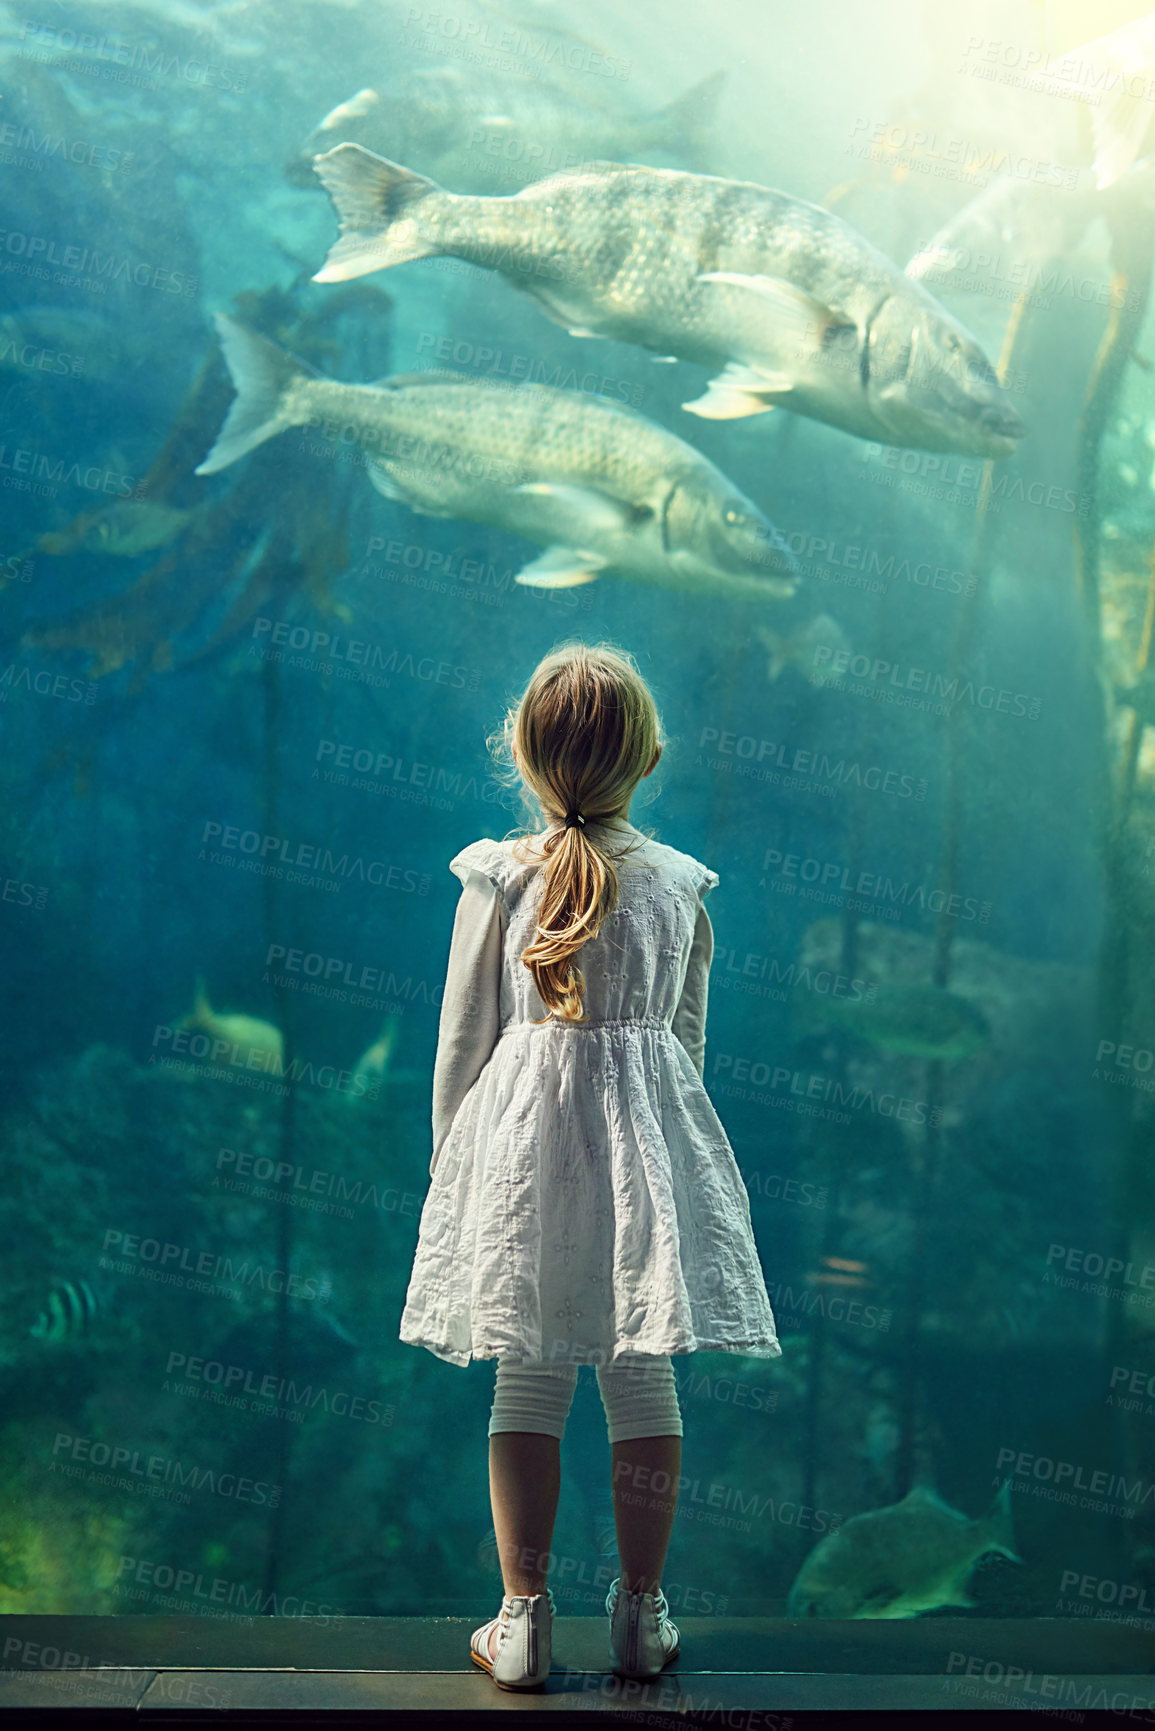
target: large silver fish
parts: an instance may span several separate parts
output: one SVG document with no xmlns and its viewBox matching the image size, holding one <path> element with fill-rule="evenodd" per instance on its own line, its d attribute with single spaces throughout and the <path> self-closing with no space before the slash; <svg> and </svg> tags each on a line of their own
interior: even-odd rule
<svg viewBox="0 0 1155 1731">
<path fill-rule="evenodd" d="M 213 449 L 195 472 L 213 474 L 288 427 L 332 423 L 366 458 L 370 480 L 383 494 L 426 514 L 489 524 L 539 543 L 547 550 L 517 575 L 516 582 L 548 589 L 593 581 L 604 570 L 658 585 L 758 599 L 777 599 L 794 592 L 796 565 L 778 532 L 751 501 L 707 459 L 669 432 L 619 404 L 526 381 L 509 388 L 496 382 L 432 373 L 398 377 L 371 386 L 343 384 L 324 377 L 224 314 L 215 319 L 237 395 Z"/>
<path fill-rule="evenodd" d="M 700 399 L 683 406 L 709 418 L 745 417 L 781 405 L 862 437 L 897 445 L 994 457 L 1009 454 L 1026 430 L 975 340 L 934 298 L 845 223 L 818 207 L 758 185 L 675 171 L 605 163 L 552 176 L 506 198 L 459 195 L 353 144 L 343 144 L 316 159 L 315 167 L 336 205 L 342 232 L 315 281 L 341 281 L 407 261 L 447 253 L 500 272 L 575 335 L 608 337 L 723 369 Z"/>
<path fill-rule="evenodd" d="M 709 168 L 715 113 L 725 73 L 716 71 L 668 106 L 648 114 L 631 113 L 614 100 L 622 86 L 616 79 L 585 80 L 579 91 L 551 77 L 505 76 L 447 65 L 403 73 L 378 90 L 365 88 L 323 118 L 304 144 L 301 158 L 287 170 L 295 184 L 317 185 L 311 170 L 313 155 L 340 141 L 350 141 L 411 164 L 423 174 L 446 179 L 464 193 L 510 193 L 549 173 L 616 154 L 646 160 L 656 153 L 660 160 L 700 169 Z"/>
<path fill-rule="evenodd" d="M 930 1488 L 919 1484 L 898 1503 L 851 1518 L 819 1542 L 805 1560 L 790 1591 L 786 1610 L 789 1617 L 824 1617 L 844 1619 L 902 1619 L 949 1606 L 971 1608 L 975 1602 L 967 1592 L 971 1575 L 979 1558 L 993 1551 L 1018 1563 L 1011 1520 L 1010 1481 L 1006 1479 L 986 1516 L 972 1521 L 948 1505 Z"/>
</svg>

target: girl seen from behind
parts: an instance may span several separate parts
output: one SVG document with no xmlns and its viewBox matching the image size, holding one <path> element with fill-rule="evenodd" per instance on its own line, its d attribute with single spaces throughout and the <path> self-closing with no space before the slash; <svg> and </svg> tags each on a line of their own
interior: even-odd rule
<svg viewBox="0 0 1155 1731">
<path fill-rule="evenodd" d="M 707 985 L 714 940 L 703 897 L 719 880 L 710 868 L 632 825 L 630 797 L 662 756 L 661 726 L 653 698 L 630 657 L 608 646 L 575 643 L 545 656 L 505 724 L 502 740 L 544 825 L 536 834 L 470 843 L 449 862 L 463 886 L 453 928 L 433 1082 L 433 1160 L 399 1336 L 458 1366 L 480 1357 L 498 1361 L 489 1431 L 491 1501 L 504 1587 L 501 1613 L 473 1633 L 470 1656 L 504 1688 L 537 1688 L 549 1673 L 554 1602 L 546 1577 L 560 1482 L 560 1445 L 581 1364 L 593 1364 L 606 1413 L 620 1572 L 606 1599 L 613 1669 L 628 1677 L 653 1677 L 678 1654 L 679 1637 L 660 1586 L 676 1506 L 682 1430 L 671 1356 L 710 1350 L 776 1358 L 781 1350 L 752 1232 L 748 1199 L 730 1144 L 703 1085 Z"/>
</svg>

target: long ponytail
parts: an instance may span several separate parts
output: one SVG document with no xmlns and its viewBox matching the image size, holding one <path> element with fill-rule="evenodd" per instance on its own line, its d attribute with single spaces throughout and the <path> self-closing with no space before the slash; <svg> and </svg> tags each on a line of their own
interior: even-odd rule
<svg viewBox="0 0 1155 1731">
<path fill-rule="evenodd" d="M 580 825 L 548 834 L 541 845 L 546 858 L 536 936 L 520 958 L 532 974 L 537 992 L 550 1011 L 569 1021 L 584 1021 L 585 976 L 573 957 L 582 944 L 597 934 L 602 922 L 616 904 L 619 880 L 612 859 Z"/>
<path fill-rule="evenodd" d="M 593 646 L 577 643 L 555 650 L 537 666 L 515 711 L 505 720 L 519 774 L 541 807 L 549 828 L 530 853 L 530 838 L 520 839 L 514 852 L 544 862 L 536 932 L 521 956 L 548 1011 L 566 1022 L 584 1022 L 585 978 L 574 957 L 584 943 L 595 936 L 617 902 L 619 883 L 615 860 L 623 856 L 599 822 L 620 812 L 661 748 L 661 725 L 651 693 L 628 655 L 605 644 Z"/>
</svg>

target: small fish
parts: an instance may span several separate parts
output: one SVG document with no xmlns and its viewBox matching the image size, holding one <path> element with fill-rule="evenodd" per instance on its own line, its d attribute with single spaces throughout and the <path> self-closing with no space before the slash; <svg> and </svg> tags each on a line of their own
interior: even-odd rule
<svg viewBox="0 0 1155 1731">
<path fill-rule="evenodd" d="M 168 545 L 185 527 L 193 516 L 190 511 L 155 501 L 121 500 L 98 511 L 83 513 L 63 530 L 42 534 L 36 543 L 38 550 L 53 556 L 65 555 L 76 550 L 122 557 L 132 557 Z"/>
<path fill-rule="evenodd" d="M 855 1516 L 819 1542 L 806 1558 L 792 1586 L 787 1605 L 787 1616 L 850 1619 L 900 1619 L 950 1606 L 972 1608 L 975 1602 L 967 1593 L 972 1570 L 982 1556 L 994 1552 L 1021 1563 L 1013 1545 L 1009 1480 L 1004 1481 L 987 1515 L 972 1522 L 923 1484 L 915 1487 L 899 1503 Z"/>
<path fill-rule="evenodd" d="M 336 208 L 342 234 L 313 280 L 336 283 L 410 261 L 447 254 L 496 271 L 533 298 L 545 314 L 576 336 L 602 336 L 722 369 L 701 397 L 682 406 L 709 419 L 726 419 L 762 413 L 778 405 L 872 441 L 995 458 L 1012 453 L 1026 429 L 973 336 L 930 294 L 839 218 L 816 206 L 761 186 L 677 171 L 601 162 L 550 176 L 505 199 L 451 194 L 433 181 L 349 142 L 318 157 L 314 165 Z"/>
<path fill-rule="evenodd" d="M 632 114 L 600 98 L 590 88 L 572 89 L 555 79 L 504 76 L 446 65 L 404 73 L 378 90 L 365 89 L 327 115 L 304 143 L 301 158 L 286 170 L 295 185 L 317 185 L 310 168 L 312 155 L 331 146 L 334 133 L 391 159 L 409 162 L 421 173 L 446 178 L 462 192 L 503 194 L 515 191 L 548 172 L 618 155 L 644 160 L 653 153 L 688 168 L 710 169 L 716 112 L 726 73 L 714 72 L 668 106 L 650 114 Z M 614 81 L 603 81 L 607 96 L 617 93 Z"/>
<path fill-rule="evenodd" d="M 219 1014 L 211 1008 L 203 976 L 197 976 L 194 1009 L 175 1025 L 179 1028 L 201 1029 L 237 1049 L 239 1062 L 247 1062 L 251 1054 L 259 1054 L 279 1060 L 283 1057 L 283 1037 L 280 1029 L 267 1021 L 241 1013 Z"/>
<path fill-rule="evenodd" d="M 49 1292 L 45 1310 L 41 1312 L 29 1331 L 31 1337 L 51 1342 L 63 1342 L 87 1335 L 101 1310 L 101 1305 L 88 1282 L 84 1280 L 62 1282 Z"/>
<path fill-rule="evenodd" d="M 863 1288 L 873 1284 L 867 1276 L 868 1265 L 864 1262 L 830 1256 L 819 1257 L 820 1267 L 807 1276 L 809 1283 L 816 1285 L 828 1285 Z"/>
<path fill-rule="evenodd" d="M 384 495 L 424 514 L 490 524 L 545 546 L 546 551 L 517 574 L 517 583 L 548 589 L 589 583 L 608 570 L 641 582 L 761 601 L 793 593 L 797 566 L 773 524 L 712 463 L 676 436 L 620 404 L 525 381 L 514 385 L 437 372 L 402 376 L 371 386 L 346 385 L 323 377 L 222 313 L 215 319 L 237 394 L 220 435 L 196 473 L 214 473 L 289 427 L 336 415 L 345 428 L 354 429 L 366 454 L 369 479 Z"/>
<path fill-rule="evenodd" d="M 935 985 L 881 985 L 869 999 L 818 999 L 813 992 L 798 992 L 795 1003 L 796 1027 L 799 1033 L 820 1033 L 835 1027 L 891 1055 L 931 1060 L 954 1061 L 968 1056 L 988 1044 L 992 1033 L 984 1013 L 968 999 Z"/>
<path fill-rule="evenodd" d="M 761 625 L 757 632 L 769 652 L 768 673 L 771 681 L 776 681 L 787 666 L 793 664 L 801 675 L 813 686 L 821 687 L 839 676 L 834 667 L 835 655 L 851 651 L 849 642 L 836 620 L 824 614 L 809 619 L 792 633 L 779 633 Z"/>
</svg>

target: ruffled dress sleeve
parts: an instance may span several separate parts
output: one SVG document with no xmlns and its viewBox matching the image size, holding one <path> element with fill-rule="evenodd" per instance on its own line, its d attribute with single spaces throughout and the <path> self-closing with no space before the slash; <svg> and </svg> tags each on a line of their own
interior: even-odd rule
<svg viewBox="0 0 1155 1731">
<path fill-rule="evenodd" d="M 483 840 L 469 844 L 448 863 L 463 885 L 456 911 L 440 1015 L 438 1041 L 433 1080 L 431 1175 L 458 1110 L 491 1055 L 500 1033 L 500 992 L 504 935 L 507 917 L 502 892 L 503 851 L 495 841 Z"/>
<path fill-rule="evenodd" d="M 711 923 L 702 898 L 719 882 L 717 872 L 696 863 L 697 882 L 696 888 L 698 900 L 694 932 L 685 979 L 672 1022 L 672 1031 L 688 1053 L 700 1077 L 704 1079 L 705 1039 L 709 973 L 713 955 L 713 933 Z"/>
</svg>

